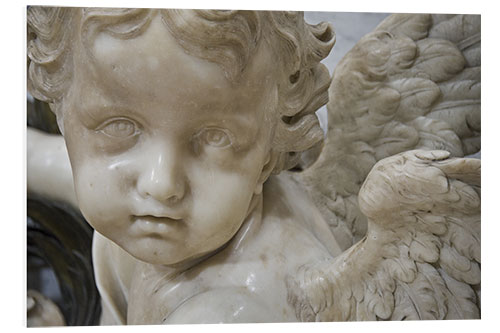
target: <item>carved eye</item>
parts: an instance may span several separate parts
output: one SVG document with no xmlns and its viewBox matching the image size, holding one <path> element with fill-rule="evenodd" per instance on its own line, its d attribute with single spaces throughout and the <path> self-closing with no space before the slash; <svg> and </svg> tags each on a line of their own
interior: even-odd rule
<svg viewBox="0 0 500 333">
<path fill-rule="evenodd" d="M 203 130 L 199 135 L 198 138 L 204 143 L 214 147 L 220 148 L 224 148 L 231 145 L 232 142 L 228 134 L 224 130 L 213 128 Z"/>
<path fill-rule="evenodd" d="M 99 131 L 111 137 L 120 138 L 126 138 L 135 135 L 137 132 L 137 127 L 135 123 L 127 119 L 119 118 L 106 122 L 97 129 Z"/>
</svg>

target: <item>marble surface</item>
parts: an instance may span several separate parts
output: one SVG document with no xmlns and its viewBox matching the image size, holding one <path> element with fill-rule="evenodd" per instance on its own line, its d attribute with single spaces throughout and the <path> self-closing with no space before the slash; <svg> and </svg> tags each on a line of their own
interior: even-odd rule
<svg viewBox="0 0 500 333">
<path fill-rule="evenodd" d="M 330 85 L 330 71 L 319 63 L 332 48 L 334 35 L 329 25 L 305 26 L 300 15 L 289 13 L 252 13 L 93 9 L 89 10 L 31 7 L 27 15 L 32 33 L 27 52 L 31 59 L 29 85 L 32 95 L 51 103 L 65 140 L 69 159 L 57 164 L 73 176 L 77 203 L 96 232 L 94 238 L 94 268 L 103 303 L 102 324 L 139 324 L 432 319 L 480 318 L 480 160 L 462 158 L 480 150 L 480 18 L 474 16 L 432 15 L 392 15 L 362 39 L 337 65 Z M 300 153 L 313 148 L 320 156 L 304 170 L 286 171 L 300 162 Z M 326 140 L 314 113 L 328 101 Z M 28 167 L 49 180 L 57 176 L 41 163 L 31 163 Z M 37 140 L 39 145 L 61 146 L 42 135 Z"/>
<path fill-rule="evenodd" d="M 331 53 L 322 61 L 327 67 L 332 75 L 337 64 L 356 43 L 366 34 L 370 32 L 385 18 L 390 14 L 386 13 L 360 13 L 338 12 L 319 12 L 307 11 L 303 13 L 305 21 L 311 24 L 317 24 L 324 21 L 331 22 L 334 28 L 336 36 L 336 41 Z M 326 134 L 328 121 L 326 106 L 322 106 L 317 112 L 318 117 L 321 125 Z"/>
</svg>

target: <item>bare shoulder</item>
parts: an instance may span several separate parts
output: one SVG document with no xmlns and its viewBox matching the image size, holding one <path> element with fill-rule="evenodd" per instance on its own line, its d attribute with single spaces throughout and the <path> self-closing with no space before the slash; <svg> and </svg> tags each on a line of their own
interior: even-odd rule
<svg viewBox="0 0 500 333">
<path fill-rule="evenodd" d="M 163 324 L 200 323 L 238 323 L 261 322 L 279 322 L 283 321 L 283 317 L 272 308 L 254 293 L 243 287 L 227 287 L 214 289 L 194 295 L 183 303 L 177 308 L 164 320 Z"/>
</svg>

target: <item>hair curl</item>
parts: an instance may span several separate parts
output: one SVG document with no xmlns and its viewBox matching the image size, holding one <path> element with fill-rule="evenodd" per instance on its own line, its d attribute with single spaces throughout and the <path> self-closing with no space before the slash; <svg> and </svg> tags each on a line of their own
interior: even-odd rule
<svg viewBox="0 0 500 333">
<path fill-rule="evenodd" d="M 219 64 L 228 80 L 237 81 L 260 41 L 264 40 L 270 46 L 279 66 L 278 107 L 278 119 L 272 147 L 278 156 L 274 173 L 295 166 L 302 152 L 324 139 L 315 111 L 328 102 L 329 73 L 325 66 L 320 63 L 329 53 L 335 41 L 335 35 L 330 24 L 324 22 L 317 25 L 310 25 L 305 22 L 301 12 L 257 11 L 175 10 L 167 9 L 130 9 L 39 7 L 28 7 L 28 57 L 29 65 L 28 90 L 36 98 L 49 103 L 56 114 L 62 132 L 62 117 L 60 105 L 72 78 L 72 65 L 71 43 L 79 39 L 88 50 L 97 33 L 106 32 L 116 38 L 129 39 L 139 35 L 146 30 L 154 16 L 159 13 L 163 22 L 182 48 L 189 54 Z"/>
</svg>

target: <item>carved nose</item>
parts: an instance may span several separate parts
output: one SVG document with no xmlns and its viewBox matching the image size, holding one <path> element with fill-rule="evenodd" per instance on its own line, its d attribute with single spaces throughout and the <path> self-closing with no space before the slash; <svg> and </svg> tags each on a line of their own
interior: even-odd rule
<svg viewBox="0 0 500 333">
<path fill-rule="evenodd" d="M 179 162 L 173 154 L 162 153 L 154 154 L 149 156 L 149 162 L 144 161 L 144 163 L 139 167 L 143 168 L 138 179 L 137 186 L 140 195 L 145 198 L 151 197 L 160 202 L 171 204 L 180 200 L 184 197 L 185 191 L 185 183 L 183 175 L 180 168 Z"/>
</svg>

